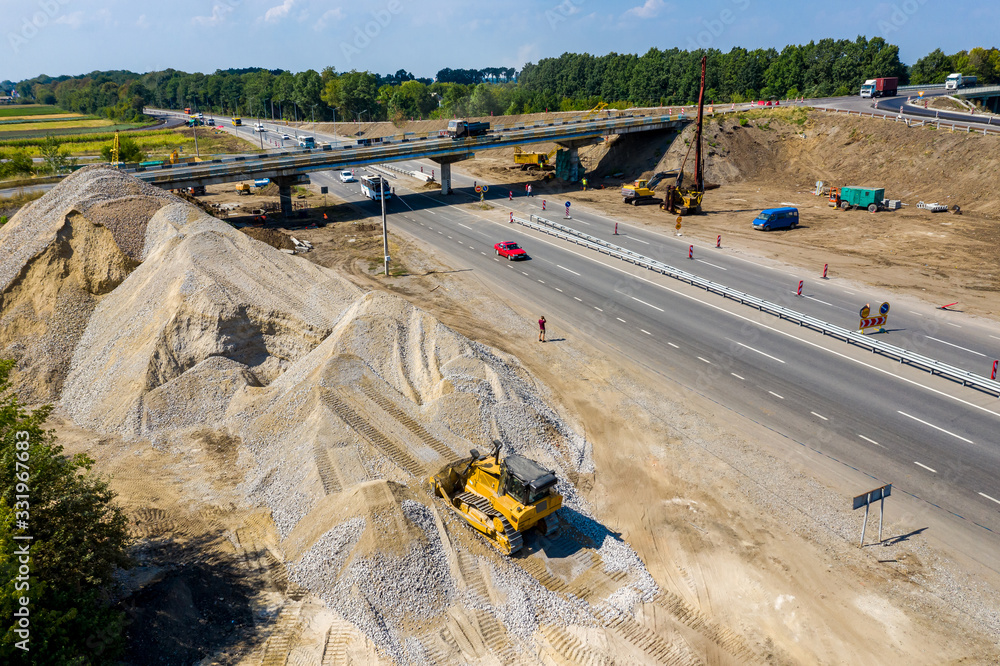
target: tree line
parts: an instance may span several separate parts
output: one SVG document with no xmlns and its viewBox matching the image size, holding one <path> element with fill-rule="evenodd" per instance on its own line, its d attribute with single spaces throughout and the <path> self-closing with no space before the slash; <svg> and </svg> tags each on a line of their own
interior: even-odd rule
<svg viewBox="0 0 1000 666">
<path fill-rule="evenodd" d="M 708 57 L 706 98 L 714 103 L 795 97 L 820 97 L 856 94 L 864 79 L 896 75 L 902 84 L 939 83 L 953 70 L 978 76 L 982 84 L 1000 81 L 1000 52 L 995 48 L 976 48 L 949 56 L 936 49 L 909 68 L 899 60 L 899 48 L 880 37 L 852 39 L 827 39 L 776 49 L 689 50 L 652 48 L 643 55 L 570 53 L 526 64 L 520 72 L 512 68 L 441 69 L 434 80 L 417 77 L 403 69 L 384 75 L 366 71 L 336 72 L 332 67 L 298 72 L 253 68 L 218 70 L 212 74 L 191 73 L 170 69 L 142 74 L 124 71 L 96 72 L 80 76 L 41 76 L 16 83 L 0 82 L 0 88 L 16 88 L 22 99 L 56 104 L 70 111 L 98 114 L 125 121 L 138 117 L 143 107 L 186 108 L 216 114 L 238 114 L 290 120 L 342 121 L 387 120 L 529 113 L 551 110 L 589 109 L 602 102 L 617 106 L 679 105 L 697 100 L 702 54 Z"/>
</svg>

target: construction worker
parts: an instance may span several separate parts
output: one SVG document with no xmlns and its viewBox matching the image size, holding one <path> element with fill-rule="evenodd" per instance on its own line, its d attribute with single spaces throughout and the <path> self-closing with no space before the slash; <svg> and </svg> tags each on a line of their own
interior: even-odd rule
<svg viewBox="0 0 1000 666">
<path fill-rule="evenodd" d="M 532 187 L 529 183 L 526 187 L 527 189 L 527 195 L 528 197 L 532 197 L 533 196 L 532 191 Z"/>
<path fill-rule="evenodd" d="M 542 315 L 538 321 L 539 329 L 539 342 L 545 342 L 545 329 L 546 319 Z"/>
<path fill-rule="evenodd" d="M 585 176 L 582 180 L 582 182 L 583 190 L 586 191 L 587 189 L 587 180 Z"/>
</svg>

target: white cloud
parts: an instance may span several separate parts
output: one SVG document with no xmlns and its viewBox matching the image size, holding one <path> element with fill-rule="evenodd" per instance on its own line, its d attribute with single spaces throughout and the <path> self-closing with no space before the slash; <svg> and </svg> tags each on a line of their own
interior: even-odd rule
<svg viewBox="0 0 1000 666">
<path fill-rule="evenodd" d="M 213 8 L 211 16 L 197 16 L 192 18 L 192 22 L 207 27 L 213 27 L 219 25 L 224 22 L 227 16 L 233 11 L 233 7 L 217 4 Z"/>
<path fill-rule="evenodd" d="M 288 15 L 294 4 L 295 0 L 283 0 L 282 4 L 271 8 L 265 14 L 263 18 L 264 21 L 270 23 L 275 23 L 283 19 Z"/>
<path fill-rule="evenodd" d="M 145 14 L 141 14 L 136 21 L 136 26 L 142 29 L 150 28 L 150 23 Z"/>
<path fill-rule="evenodd" d="M 77 11 L 71 13 L 62 15 L 56 18 L 55 23 L 60 24 L 67 25 L 74 29 L 78 29 L 84 21 L 84 11 Z"/>
<path fill-rule="evenodd" d="M 638 18 L 647 19 L 656 17 L 667 6 L 664 0 L 646 0 L 644 4 L 640 6 L 634 7 L 625 12 L 625 16 L 633 16 Z"/>
<path fill-rule="evenodd" d="M 315 24 L 314 28 L 318 31 L 325 29 L 331 21 L 340 21 L 344 19 L 345 15 L 342 9 L 338 7 L 334 9 L 326 11 Z"/>
</svg>

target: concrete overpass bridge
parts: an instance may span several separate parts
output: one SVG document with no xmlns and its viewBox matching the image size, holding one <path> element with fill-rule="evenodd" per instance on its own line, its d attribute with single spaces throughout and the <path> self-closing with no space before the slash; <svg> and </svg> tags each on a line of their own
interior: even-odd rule
<svg viewBox="0 0 1000 666">
<path fill-rule="evenodd" d="M 394 137 L 390 139 L 366 139 L 337 147 L 326 145 L 316 148 L 180 164 L 167 164 L 130 170 L 135 177 L 154 185 L 168 189 L 202 186 L 250 179 L 267 178 L 279 186 L 282 213 L 291 214 L 291 186 L 307 182 L 310 171 L 337 170 L 374 164 L 422 158 L 432 159 L 441 165 L 440 180 L 443 194 L 451 194 L 451 164 L 473 157 L 476 151 L 548 142 L 553 142 L 569 151 L 571 180 L 578 179 L 579 147 L 601 142 L 605 136 L 668 129 L 678 130 L 690 120 L 684 114 L 664 115 L 641 115 L 626 113 L 600 118 L 528 123 L 492 128 L 490 133 L 483 136 L 455 139 L 438 135 Z"/>
</svg>

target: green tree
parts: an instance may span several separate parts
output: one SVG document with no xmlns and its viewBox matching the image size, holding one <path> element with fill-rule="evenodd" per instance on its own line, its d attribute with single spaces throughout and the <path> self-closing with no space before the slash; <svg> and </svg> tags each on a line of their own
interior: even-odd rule
<svg viewBox="0 0 1000 666">
<path fill-rule="evenodd" d="M 945 55 L 939 48 L 915 62 L 910 71 L 910 82 L 915 85 L 923 85 L 935 83 L 943 83 L 948 75 L 953 71 L 952 57 Z"/>
<path fill-rule="evenodd" d="M 133 565 L 129 552 L 132 543 L 126 517 L 114 502 L 115 496 L 105 481 L 92 472 L 93 461 L 84 455 L 66 456 L 52 433 L 43 428 L 52 406 L 29 411 L 22 407 L 10 390 L 8 380 L 13 361 L 0 361 L 0 615 L 4 623 L 0 645 L 0 658 L 6 663 L 82 664 L 111 662 L 122 653 L 124 614 L 109 604 L 108 596 L 115 588 L 115 572 Z M 18 622 L 14 612 L 22 607 L 21 598 L 29 600 L 30 659 L 16 646 Z M 19 578 L 20 556 L 14 553 L 28 543 L 30 574 L 27 580 Z M 30 542 L 14 536 L 31 536 Z"/>
<path fill-rule="evenodd" d="M 127 136 L 120 139 L 119 144 L 119 161 L 127 163 L 136 163 L 145 161 L 147 155 L 135 140 Z M 101 148 L 101 153 L 104 160 L 110 162 L 112 159 L 113 144 L 107 144 Z"/>
<path fill-rule="evenodd" d="M 13 149 L 7 156 L 7 161 L 0 164 L 0 176 L 4 177 L 25 176 L 31 176 L 34 172 L 34 165 L 31 156 L 27 153 L 26 149 Z"/>
<path fill-rule="evenodd" d="M 49 173 L 53 174 L 57 174 L 67 169 L 70 165 L 70 151 L 62 150 L 59 141 L 50 135 L 47 136 L 40 148 L 40 152 L 44 162 L 44 170 Z"/>
</svg>

